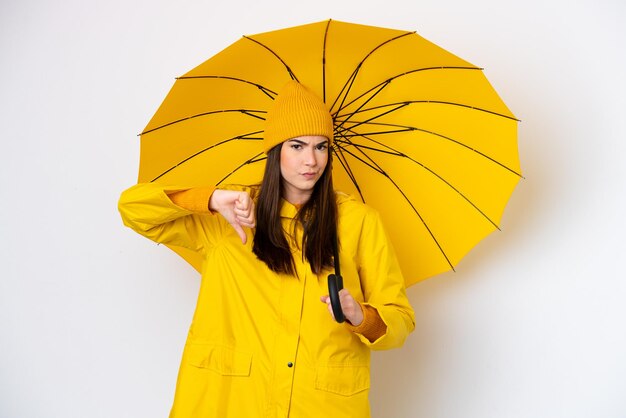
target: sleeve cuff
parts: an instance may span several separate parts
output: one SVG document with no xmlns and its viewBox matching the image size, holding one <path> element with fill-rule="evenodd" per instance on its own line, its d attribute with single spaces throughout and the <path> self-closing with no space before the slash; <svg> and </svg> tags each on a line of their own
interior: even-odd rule
<svg viewBox="0 0 626 418">
<path fill-rule="evenodd" d="M 387 327 L 377 310 L 372 306 L 360 303 L 364 316 L 362 323 L 358 326 L 355 326 L 348 323 L 348 327 L 354 332 L 362 335 L 372 343 L 387 333 Z"/>
<path fill-rule="evenodd" d="M 197 188 L 193 188 L 185 190 L 168 193 L 168 196 L 174 204 L 187 210 L 198 213 L 210 213 L 209 206 L 209 200 L 212 194 L 215 189 L 212 187 L 201 187 Z"/>
</svg>

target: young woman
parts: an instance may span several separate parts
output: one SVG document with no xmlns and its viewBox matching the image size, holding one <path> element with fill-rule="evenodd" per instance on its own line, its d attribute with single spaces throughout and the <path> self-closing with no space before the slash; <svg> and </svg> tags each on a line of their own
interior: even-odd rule
<svg viewBox="0 0 626 418">
<path fill-rule="evenodd" d="M 333 139 L 333 121 L 323 102 L 305 87 L 294 81 L 281 91 L 267 117 L 264 139 L 267 159 L 264 177 L 260 186 L 234 186 L 221 189 L 172 187 L 152 183 L 135 185 L 122 194 L 119 207 L 125 224 L 153 241 L 186 247 L 204 254 L 201 285 L 196 309 L 183 354 L 171 417 L 313 417 L 317 416 L 361 418 L 369 417 L 370 349 L 388 349 L 400 346 L 414 327 L 414 314 L 406 297 L 402 274 L 377 213 L 351 197 L 333 190 L 330 151 Z M 337 241 L 344 288 L 339 295 L 346 322 L 334 322 L 328 294 L 327 276 L 334 271 L 333 247 Z"/>
</svg>

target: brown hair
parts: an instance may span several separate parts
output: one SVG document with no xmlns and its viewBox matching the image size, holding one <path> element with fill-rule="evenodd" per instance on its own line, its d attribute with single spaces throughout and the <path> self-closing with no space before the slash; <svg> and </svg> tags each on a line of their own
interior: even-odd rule
<svg viewBox="0 0 626 418">
<path fill-rule="evenodd" d="M 295 266 L 291 250 L 281 223 L 280 211 L 283 188 L 280 166 L 280 157 L 282 144 L 278 144 L 268 152 L 265 171 L 256 208 L 256 230 L 254 238 L 253 251 L 259 259 L 263 261 L 273 272 L 296 275 Z M 315 185 L 311 197 L 299 210 L 294 221 L 302 223 L 303 229 L 303 240 L 302 245 L 304 257 L 315 274 L 320 274 L 322 270 L 333 267 L 333 250 L 337 237 L 337 208 L 332 181 L 332 153 L 329 146 L 328 151 L 328 162 L 322 175 Z"/>
</svg>

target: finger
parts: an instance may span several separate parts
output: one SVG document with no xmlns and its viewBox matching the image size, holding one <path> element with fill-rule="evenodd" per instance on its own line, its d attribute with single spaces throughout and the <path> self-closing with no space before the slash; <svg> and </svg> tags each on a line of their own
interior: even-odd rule
<svg viewBox="0 0 626 418">
<path fill-rule="evenodd" d="M 329 297 L 328 300 L 326 303 L 327 306 L 326 306 L 329 313 L 332 319 L 335 320 L 334 312 L 333 311 L 330 301 Z"/>
<path fill-rule="evenodd" d="M 353 299 L 350 293 L 349 292 L 346 288 L 342 288 L 339 292 L 339 297 L 341 302 L 347 302 Z"/>
<path fill-rule="evenodd" d="M 235 210 L 235 214 L 238 222 L 244 226 L 249 227 L 254 227 L 255 223 L 255 217 L 254 213 L 240 212 L 242 211 Z"/>
<path fill-rule="evenodd" d="M 235 206 L 233 210 L 236 215 L 239 216 L 243 218 L 249 217 L 251 213 L 250 209 L 248 208 L 242 208 Z"/>
<path fill-rule="evenodd" d="M 249 195 L 247 193 L 243 192 L 239 194 L 235 203 L 235 207 L 238 209 L 244 210 L 248 210 L 250 208 L 252 200 L 251 200 Z"/>
<path fill-rule="evenodd" d="M 344 288 L 339 292 L 340 302 L 346 319 L 354 325 L 359 325 L 363 320 L 363 313 L 362 309 L 360 305 L 354 298 L 347 289 Z"/>
<path fill-rule="evenodd" d="M 255 226 L 255 222 L 253 218 L 247 218 L 237 217 L 237 221 L 239 224 L 240 225 L 244 227 L 252 228 Z"/>
<path fill-rule="evenodd" d="M 355 302 L 351 295 L 344 289 L 342 289 L 339 293 L 339 297 L 342 310 L 349 315 L 353 312 L 354 308 L 354 304 Z"/>
<path fill-rule="evenodd" d="M 250 210 L 250 217 L 249 217 L 251 225 L 250 227 L 254 227 L 256 223 L 256 218 L 255 205 L 253 201 L 251 199 Z"/>
<path fill-rule="evenodd" d="M 324 296 L 320 296 L 320 301 L 325 304 L 330 315 L 334 322 L 335 320 L 335 318 L 331 303 L 330 298 L 328 295 L 322 295 Z"/>
<path fill-rule="evenodd" d="M 238 221 L 243 225 L 251 228 L 255 226 L 255 217 L 254 204 L 247 194 L 242 194 L 241 199 L 238 199 L 235 204 L 234 211 Z"/>
</svg>

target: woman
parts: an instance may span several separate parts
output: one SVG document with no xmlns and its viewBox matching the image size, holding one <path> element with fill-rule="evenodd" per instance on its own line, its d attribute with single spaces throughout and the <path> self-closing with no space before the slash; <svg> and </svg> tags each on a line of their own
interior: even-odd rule
<svg viewBox="0 0 626 418">
<path fill-rule="evenodd" d="M 303 85 L 293 81 L 281 91 L 267 117 L 264 138 L 267 162 L 261 186 L 234 186 L 222 189 L 172 187 L 154 184 L 139 184 L 123 192 L 119 205 L 124 224 L 156 242 L 182 246 L 204 254 L 201 285 L 196 309 L 183 354 L 171 417 L 307 417 L 323 415 L 331 417 L 370 417 L 368 400 L 370 349 L 387 349 L 400 346 L 414 327 L 414 315 L 405 294 L 404 280 L 377 213 L 349 196 L 333 192 L 330 149 L 333 138 L 333 121 L 323 102 Z M 344 286 L 339 298 L 347 321 L 341 324 L 334 321 L 327 291 L 327 275 L 333 272 L 333 246 L 337 239 Z"/>
</svg>

